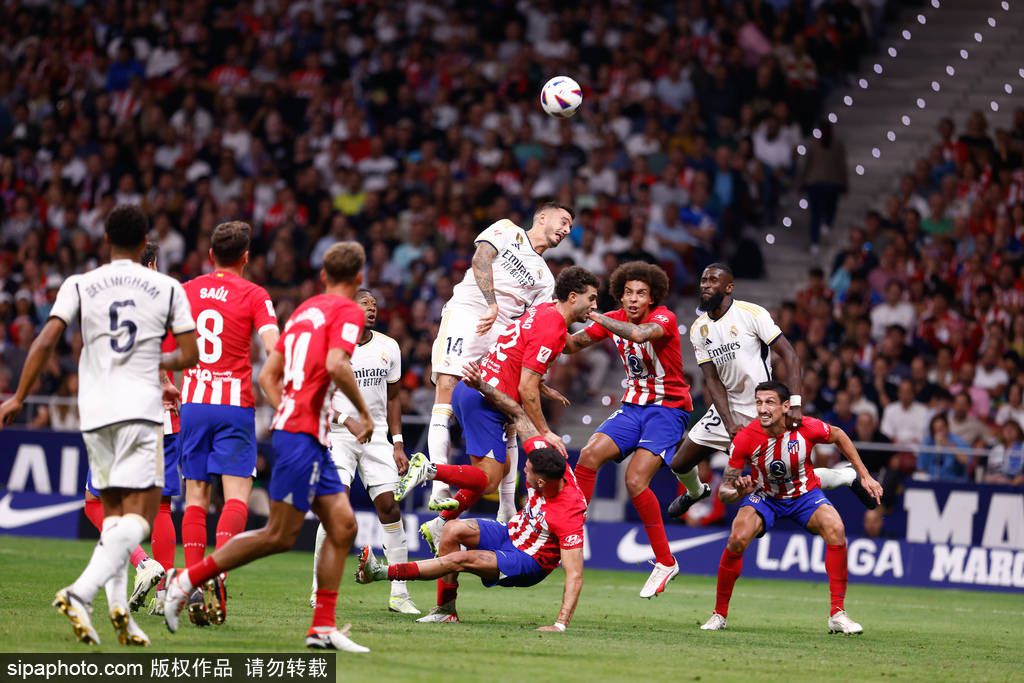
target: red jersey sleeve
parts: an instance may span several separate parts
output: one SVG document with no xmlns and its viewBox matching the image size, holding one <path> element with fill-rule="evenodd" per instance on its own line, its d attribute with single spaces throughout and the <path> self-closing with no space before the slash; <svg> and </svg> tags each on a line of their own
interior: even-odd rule
<svg viewBox="0 0 1024 683">
<path fill-rule="evenodd" d="M 328 331 L 328 350 L 341 349 L 351 356 L 355 349 L 362 334 L 365 321 L 365 314 L 359 306 L 350 301 L 346 301 L 334 310 L 331 322 Z"/>
<path fill-rule="evenodd" d="M 802 423 L 800 430 L 808 441 L 814 444 L 829 443 L 831 432 L 831 425 L 813 417 L 804 417 Z"/>
<path fill-rule="evenodd" d="M 276 313 L 274 309 L 272 301 L 266 290 L 261 287 L 254 287 L 250 297 L 251 314 L 254 328 L 258 334 L 263 332 L 267 328 L 271 327 L 278 328 L 278 323 Z"/>
<path fill-rule="evenodd" d="M 560 550 L 571 550 L 583 547 L 584 537 L 584 514 L 573 514 L 569 511 L 561 510 L 560 514 L 547 518 L 548 530 L 558 538 Z"/>
<path fill-rule="evenodd" d="M 651 313 L 648 321 L 656 324 L 660 326 L 668 336 L 674 335 L 678 329 L 677 319 L 674 313 L 666 307 L 660 306 Z"/>
<path fill-rule="evenodd" d="M 556 324 L 548 324 L 548 320 L 539 320 L 534 326 L 534 333 L 527 338 L 524 346 L 522 366 L 543 375 L 563 350 L 566 342 L 566 331 L 562 320 L 554 321 Z"/>
<path fill-rule="evenodd" d="M 734 437 L 729 454 L 728 466 L 740 470 L 744 469 L 750 458 L 756 445 L 755 441 L 751 436 L 747 429 L 743 429 Z"/>
<path fill-rule="evenodd" d="M 588 337 L 596 342 L 609 337 L 611 333 L 606 328 L 595 322 L 590 323 L 584 330 Z"/>
</svg>

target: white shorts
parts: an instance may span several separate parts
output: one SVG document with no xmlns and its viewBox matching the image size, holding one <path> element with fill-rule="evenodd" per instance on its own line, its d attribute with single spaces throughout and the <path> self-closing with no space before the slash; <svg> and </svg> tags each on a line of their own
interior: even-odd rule
<svg viewBox="0 0 1024 683">
<path fill-rule="evenodd" d="M 731 439 L 716 408 L 712 404 L 700 420 L 687 433 L 686 438 L 700 445 L 705 446 L 714 450 L 728 453 L 731 443 Z M 733 410 L 733 419 L 741 427 L 745 426 L 757 417 L 751 405 L 749 412 L 745 409 Z"/>
<path fill-rule="evenodd" d="M 88 456 L 93 486 L 99 490 L 110 488 L 145 489 L 164 486 L 164 473 L 163 424 L 140 421 L 118 423 L 82 433 Z"/>
<path fill-rule="evenodd" d="M 357 473 L 372 500 L 386 492 L 394 492 L 399 478 L 397 466 L 394 459 L 394 446 L 385 439 L 374 439 L 365 444 L 361 444 L 348 433 L 340 433 L 332 431 L 330 435 L 331 455 L 337 469 L 339 477 L 345 486 L 350 487 Z M 374 434 L 386 434 L 387 428 L 383 426 L 375 426 Z"/>
<path fill-rule="evenodd" d="M 464 365 L 469 362 L 478 360 L 485 355 L 497 340 L 504 326 L 498 319 L 485 335 L 477 335 L 476 328 L 480 318 L 488 311 L 486 307 L 447 304 L 443 309 L 437 337 L 432 348 L 432 380 L 436 383 L 438 375 L 443 374 L 461 377 Z"/>
</svg>

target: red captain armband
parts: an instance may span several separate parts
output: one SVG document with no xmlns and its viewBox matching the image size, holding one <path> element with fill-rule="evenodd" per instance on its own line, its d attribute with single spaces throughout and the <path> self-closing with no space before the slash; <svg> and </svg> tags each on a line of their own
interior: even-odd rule
<svg viewBox="0 0 1024 683">
<path fill-rule="evenodd" d="M 545 448 L 551 448 L 551 445 L 543 438 L 539 436 L 535 436 L 528 439 L 524 442 L 523 447 L 525 453 L 529 453 L 535 450 Z"/>
</svg>

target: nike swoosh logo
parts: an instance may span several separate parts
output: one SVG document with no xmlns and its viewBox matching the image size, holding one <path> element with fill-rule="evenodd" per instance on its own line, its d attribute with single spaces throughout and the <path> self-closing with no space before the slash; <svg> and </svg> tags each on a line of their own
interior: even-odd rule
<svg viewBox="0 0 1024 683">
<path fill-rule="evenodd" d="M 650 443 L 654 441 L 652 440 L 644 439 L 640 439 L 638 443 Z"/>
<path fill-rule="evenodd" d="M 83 507 L 84 503 L 81 499 L 68 502 L 23 509 L 16 509 L 11 506 L 13 494 L 9 493 L 0 500 L 0 529 L 13 529 L 31 525 L 55 517 L 79 510 Z"/>
<path fill-rule="evenodd" d="M 641 544 L 637 542 L 638 528 L 632 528 L 620 541 L 617 548 L 617 556 L 620 561 L 626 563 L 638 563 L 653 559 L 655 554 L 648 543 Z M 722 531 L 690 538 L 677 540 L 669 543 L 670 552 L 675 553 L 701 546 L 729 537 L 729 531 Z"/>
</svg>

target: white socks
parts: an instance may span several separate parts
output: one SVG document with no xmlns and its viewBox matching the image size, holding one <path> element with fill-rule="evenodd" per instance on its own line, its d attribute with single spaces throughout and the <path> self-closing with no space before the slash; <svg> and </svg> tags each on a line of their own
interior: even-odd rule
<svg viewBox="0 0 1024 683">
<path fill-rule="evenodd" d="M 318 583 L 316 574 L 322 547 L 327 535 L 323 524 L 321 522 L 317 528 L 313 558 L 313 568 L 312 591 L 316 591 L 318 587 Z"/>
<path fill-rule="evenodd" d="M 131 513 L 121 516 L 105 517 L 100 539 L 86 568 L 70 588 L 73 593 L 90 605 L 99 589 L 113 579 L 116 587 L 118 580 L 113 578 L 119 572 L 123 572 L 123 578 L 120 583 L 122 596 L 118 604 L 127 603 L 127 572 L 126 565 L 133 549 L 149 535 L 150 527 L 147 521 L 138 514 Z"/>
<path fill-rule="evenodd" d="M 427 439 L 428 447 L 428 456 L 431 463 L 438 464 L 449 464 L 450 436 L 449 426 L 453 411 L 450 404 L 435 404 L 432 410 Z M 431 500 L 451 497 L 451 491 L 448 484 L 434 479 L 431 488 Z"/>
<path fill-rule="evenodd" d="M 497 515 L 497 522 L 506 523 L 517 513 L 515 496 L 518 471 L 518 461 L 519 453 L 517 439 L 513 435 L 508 441 L 506 455 L 510 467 L 508 472 L 503 477 L 499 485 L 499 507 Z"/>
<path fill-rule="evenodd" d="M 126 562 L 104 585 L 108 603 L 108 611 L 113 609 L 118 606 L 128 609 L 127 596 L 128 575 L 127 564 Z"/>
<path fill-rule="evenodd" d="M 815 468 L 814 471 L 820 480 L 822 490 L 828 490 L 851 485 L 856 478 L 856 471 L 851 467 L 837 468 L 839 469 L 825 468 Z"/>
<path fill-rule="evenodd" d="M 696 467 L 692 467 L 687 471 L 683 473 L 674 472 L 676 477 L 686 488 L 688 494 L 694 499 L 701 494 L 703 490 L 703 486 L 699 479 Z"/>
<path fill-rule="evenodd" d="M 389 565 L 408 562 L 408 546 L 403 524 L 401 520 L 391 523 L 382 523 L 384 534 L 383 550 Z M 391 581 L 391 595 L 404 595 L 408 593 L 405 581 Z"/>
</svg>

